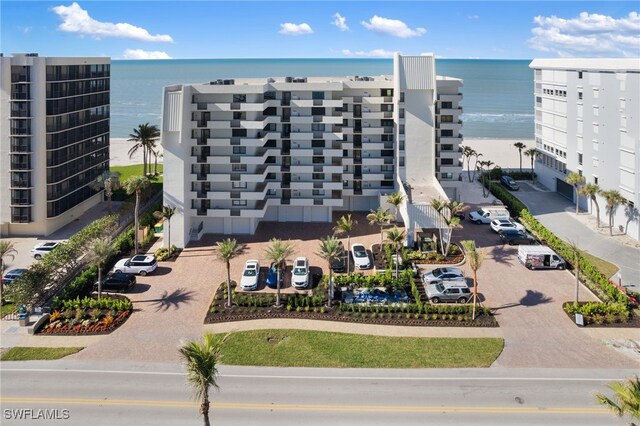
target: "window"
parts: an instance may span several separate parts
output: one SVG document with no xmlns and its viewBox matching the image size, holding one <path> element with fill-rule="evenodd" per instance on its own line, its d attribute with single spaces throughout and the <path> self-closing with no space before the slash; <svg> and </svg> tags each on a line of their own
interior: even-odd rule
<svg viewBox="0 0 640 426">
<path fill-rule="evenodd" d="M 321 139 L 313 139 L 312 142 L 312 147 L 315 148 L 324 148 L 325 146 L 325 140 Z"/>
<path fill-rule="evenodd" d="M 232 129 L 232 137 L 246 137 L 247 135 L 247 129 Z"/>
<path fill-rule="evenodd" d="M 233 102 L 236 103 L 242 103 L 246 102 L 246 94 L 234 94 L 233 97 Z"/>
<path fill-rule="evenodd" d="M 233 181 L 232 184 L 232 188 L 237 189 L 246 189 L 247 187 L 247 182 L 243 182 Z"/>
<path fill-rule="evenodd" d="M 313 173 L 312 175 L 312 179 L 315 180 L 324 180 L 325 178 L 325 174 L 323 173 Z"/>
<path fill-rule="evenodd" d="M 245 164 L 232 164 L 232 171 L 237 172 L 243 172 L 247 171 L 247 165 Z"/>
<path fill-rule="evenodd" d="M 321 107 L 312 107 L 312 115 L 325 115 L 325 108 Z"/>
<path fill-rule="evenodd" d="M 313 93 L 312 91 L 312 99 L 315 100 L 324 100 L 325 98 L 325 93 L 323 92 L 318 92 L 314 91 Z"/>
<path fill-rule="evenodd" d="M 246 118 L 246 113 L 244 112 L 240 112 L 236 111 L 234 112 L 233 113 L 233 119 L 236 120 L 245 120 Z"/>
<path fill-rule="evenodd" d="M 232 205 L 235 206 L 247 206 L 247 200 L 232 200 Z"/>
<path fill-rule="evenodd" d="M 452 107 L 452 102 L 442 102 L 441 104 L 441 108 L 444 109 L 451 109 Z"/>
<path fill-rule="evenodd" d="M 381 89 L 381 96 L 393 96 L 393 89 Z"/>
<path fill-rule="evenodd" d="M 400 98 L 399 102 L 404 102 L 405 100 L 405 94 L 404 92 L 400 92 Z"/>
<path fill-rule="evenodd" d="M 453 165 L 453 159 L 451 158 L 442 158 L 441 161 L 441 165 Z"/>
<path fill-rule="evenodd" d="M 442 130 L 441 132 L 441 136 L 444 137 L 452 137 L 453 135 L 453 130 Z"/>
<path fill-rule="evenodd" d="M 453 151 L 453 145 L 451 144 L 442 144 L 441 147 L 441 151 Z"/>
<path fill-rule="evenodd" d="M 582 92 L 578 92 L 578 100 L 582 100 L 583 98 L 583 94 Z"/>
<path fill-rule="evenodd" d="M 593 176 L 594 182 L 594 184 L 598 184 L 598 178 L 597 176 Z"/>
<path fill-rule="evenodd" d="M 447 172 L 449 173 L 441 173 L 441 179 L 444 180 L 452 180 L 453 178 L 453 173 Z"/>
<path fill-rule="evenodd" d="M 342 112 L 348 112 L 349 110 L 348 106 L 349 106 L 348 104 L 344 103 L 342 107 Z"/>
<path fill-rule="evenodd" d="M 441 116 L 441 122 L 446 123 L 452 123 L 453 121 L 453 116 L 449 115 L 445 115 Z"/>
<path fill-rule="evenodd" d="M 322 156 L 313 156 L 312 159 L 313 164 L 323 164 L 324 162 L 324 157 Z"/>
<path fill-rule="evenodd" d="M 315 196 L 324 196 L 325 194 L 325 190 L 319 190 L 315 189 L 312 191 L 312 195 Z"/>
<path fill-rule="evenodd" d="M 312 124 L 312 131 L 325 131 L 325 124 L 321 123 L 316 123 Z"/>
<path fill-rule="evenodd" d="M 582 79 L 583 77 L 583 72 L 578 72 L 578 79 Z"/>
<path fill-rule="evenodd" d="M 246 147 L 244 146 L 233 146 L 233 154 L 246 154 Z"/>
</svg>

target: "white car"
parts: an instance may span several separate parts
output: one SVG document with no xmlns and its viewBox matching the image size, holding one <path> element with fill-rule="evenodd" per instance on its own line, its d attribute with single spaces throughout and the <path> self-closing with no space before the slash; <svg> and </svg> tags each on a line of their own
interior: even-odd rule
<svg viewBox="0 0 640 426">
<path fill-rule="evenodd" d="M 137 274 L 144 276 L 154 271 L 157 267 L 157 259 L 152 255 L 137 255 L 131 258 L 122 259 L 117 262 L 113 268 L 113 272 L 118 273 L 126 273 Z"/>
<path fill-rule="evenodd" d="M 506 230 L 511 230 L 524 231 L 525 227 L 521 224 L 512 220 L 508 219 L 496 219 L 491 221 L 490 225 L 491 229 L 498 232 Z"/>
<path fill-rule="evenodd" d="M 258 279 L 259 275 L 260 265 L 258 260 L 248 260 L 245 264 L 240 282 L 240 286 L 242 290 L 256 290 L 258 286 Z"/>
<path fill-rule="evenodd" d="M 61 244 L 60 242 L 47 242 L 40 244 L 36 245 L 31 251 L 33 257 L 37 260 L 43 259 L 43 257 Z"/>
<path fill-rule="evenodd" d="M 308 259 L 305 257 L 297 257 L 293 265 L 291 282 L 293 287 L 297 289 L 301 289 L 307 287 L 309 283 L 309 272 Z"/>
<path fill-rule="evenodd" d="M 367 252 L 363 244 L 356 243 L 351 245 L 351 253 L 353 257 L 354 261 L 354 266 L 359 269 L 367 269 L 371 268 L 371 263 Z"/>
<path fill-rule="evenodd" d="M 441 268 L 437 268 L 423 275 L 423 282 L 426 284 L 434 284 L 439 283 L 445 281 L 458 281 L 464 278 L 464 274 L 459 268 L 447 267 L 443 267 Z"/>
</svg>

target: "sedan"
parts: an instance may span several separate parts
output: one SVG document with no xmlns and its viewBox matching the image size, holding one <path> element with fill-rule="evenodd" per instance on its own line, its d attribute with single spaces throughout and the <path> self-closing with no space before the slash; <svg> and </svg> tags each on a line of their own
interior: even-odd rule
<svg viewBox="0 0 640 426">
<path fill-rule="evenodd" d="M 240 282 L 240 286 L 242 290 L 253 290 L 257 289 L 258 285 L 258 280 L 260 265 L 258 260 L 248 260 L 245 264 Z"/>
<path fill-rule="evenodd" d="M 277 288 L 278 270 L 275 263 L 272 262 L 267 273 L 266 280 L 266 284 L 269 288 L 273 288 L 273 289 Z M 284 286 L 283 285 L 283 281 L 284 275 L 283 270 L 280 270 L 280 287 Z"/>
<path fill-rule="evenodd" d="M 298 257 L 295 261 L 293 266 L 292 273 L 292 277 L 291 281 L 294 288 L 298 289 L 302 289 L 307 287 L 309 283 L 309 270 L 308 259 L 305 257 Z"/>
<path fill-rule="evenodd" d="M 517 245 L 521 244 L 526 245 L 533 245 L 537 244 L 537 240 L 532 235 L 527 233 L 523 231 L 511 230 L 499 231 L 499 236 L 503 243 L 511 245 Z"/>
<path fill-rule="evenodd" d="M 491 221 L 490 225 L 492 230 L 496 232 L 507 230 L 511 230 L 524 231 L 525 227 L 521 224 L 512 220 L 508 219 L 496 219 Z"/>
<path fill-rule="evenodd" d="M 363 244 L 356 243 L 351 246 L 351 253 L 353 257 L 354 261 L 354 266 L 359 269 L 368 269 L 372 266 L 367 252 Z"/>
<path fill-rule="evenodd" d="M 442 268 L 437 268 L 423 275 L 423 282 L 426 284 L 434 284 L 439 283 L 445 281 L 458 281 L 464 277 L 463 271 L 458 268 L 448 267 L 444 267 Z"/>
</svg>

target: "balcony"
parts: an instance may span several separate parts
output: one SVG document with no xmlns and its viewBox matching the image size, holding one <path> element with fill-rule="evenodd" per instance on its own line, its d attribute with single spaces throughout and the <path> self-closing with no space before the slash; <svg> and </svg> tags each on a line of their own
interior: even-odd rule
<svg viewBox="0 0 640 426">
<path fill-rule="evenodd" d="M 31 167 L 30 162 L 11 162 L 11 170 L 31 170 Z"/>
<path fill-rule="evenodd" d="M 30 188 L 31 184 L 30 179 L 14 179 L 12 180 L 11 181 L 11 187 L 14 188 Z"/>
</svg>

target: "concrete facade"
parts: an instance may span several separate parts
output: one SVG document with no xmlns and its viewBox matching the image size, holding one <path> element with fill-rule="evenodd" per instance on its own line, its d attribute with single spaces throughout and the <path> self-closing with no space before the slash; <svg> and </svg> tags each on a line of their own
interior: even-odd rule
<svg viewBox="0 0 640 426">
<path fill-rule="evenodd" d="M 535 168 L 539 180 L 543 185 L 564 195 L 575 203 L 575 196 L 571 188 L 565 181 L 568 173 L 577 172 L 584 176 L 586 183 L 596 183 L 603 190 L 617 190 L 626 200 L 626 204 L 619 206 L 614 213 L 614 228 L 621 226 L 635 239 L 640 240 L 640 221 L 637 216 L 640 198 L 640 58 L 617 59 L 536 59 L 529 65 L 535 71 L 535 136 L 538 153 Z M 581 208 L 595 214 L 595 207 L 583 197 L 579 201 Z M 602 219 L 606 222 L 606 203 L 602 197 L 598 196 Z"/>
</svg>

